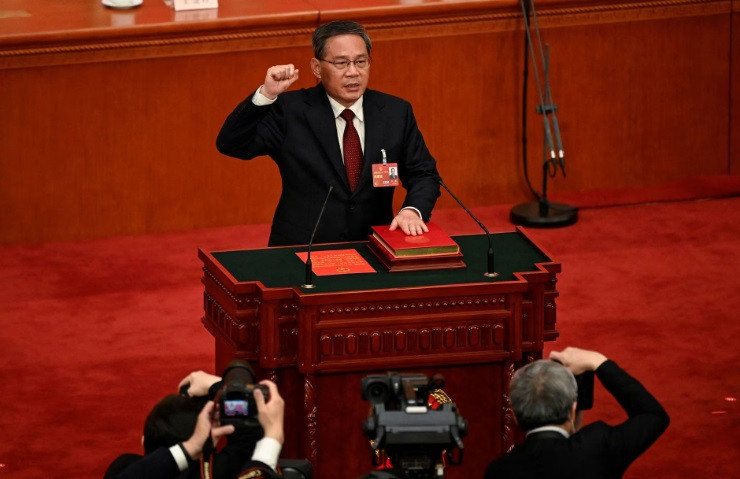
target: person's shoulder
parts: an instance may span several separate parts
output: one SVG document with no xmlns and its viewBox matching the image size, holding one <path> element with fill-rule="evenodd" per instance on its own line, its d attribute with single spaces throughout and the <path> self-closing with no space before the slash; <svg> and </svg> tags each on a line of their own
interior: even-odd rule
<svg viewBox="0 0 740 479">
<path fill-rule="evenodd" d="M 406 100 L 397 96 L 375 90 L 367 89 L 364 95 L 364 101 L 381 106 L 388 106 L 400 108 L 410 108 L 410 103 Z"/>
<path fill-rule="evenodd" d="M 285 91 L 286 92 L 281 93 L 278 98 L 284 100 L 282 101 L 289 100 L 294 101 L 299 100 L 299 101 L 311 98 L 318 97 L 320 98 L 320 95 L 326 95 L 323 89 L 318 85 L 316 85 L 311 87 Z"/>
<path fill-rule="evenodd" d="M 129 466 L 141 460 L 144 456 L 137 454 L 122 454 L 115 459 L 108 467 L 104 474 L 104 479 L 112 479 L 116 477 L 121 473 Z"/>
<path fill-rule="evenodd" d="M 508 453 L 504 454 L 490 462 L 485 471 L 495 471 L 498 473 L 502 471 L 509 470 L 510 468 L 522 463 L 522 461 L 529 462 L 528 457 L 528 449 L 525 444 L 519 444 L 512 448 Z"/>
<path fill-rule="evenodd" d="M 571 449 L 578 449 L 597 450 L 604 447 L 605 441 L 613 427 L 603 421 L 599 420 L 582 427 L 580 430 L 571 436 L 568 441 Z"/>
<path fill-rule="evenodd" d="M 594 433 L 598 433 L 602 431 L 607 430 L 613 427 L 601 420 L 599 420 L 588 424 L 582 427 L 574 434 L 570 436 L 570 440 L 583 440 L 583 438 L 587 438 Z"/>
<path fill-rule="evenodd" d="M 284 109 L 292 111 L 300 111 L 307 108 L 312 108 L 321 105 L 329 106 L 329 102 L 324 90 L 318 86 L 291 90 L 281 93 L 278 97 L 276 104 Z"/>
</svg>

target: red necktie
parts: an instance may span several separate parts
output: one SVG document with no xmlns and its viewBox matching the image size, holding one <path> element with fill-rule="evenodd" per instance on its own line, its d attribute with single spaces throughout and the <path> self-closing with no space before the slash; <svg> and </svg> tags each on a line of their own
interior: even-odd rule
<svg viewBox="0 0 740 479">
<path fill-rule="evenodd" d="M 354 126 L 353 121 L 354 113 L 351 109 L 346 109 L 339 115 L 345 120 L 346 124 L 343 137 L 343 145 L 344 163 L 351 191 L 355 190 L 359 182 L 363 161 L 363 155 L 358 133 Z"/>
</svg>

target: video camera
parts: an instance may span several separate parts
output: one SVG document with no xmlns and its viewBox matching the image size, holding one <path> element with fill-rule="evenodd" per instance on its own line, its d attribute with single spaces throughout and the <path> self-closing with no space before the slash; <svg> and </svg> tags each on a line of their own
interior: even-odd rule
<svg viewBox="0 0 740 479">
<path fill-rule="evenodd" d="M 444 380 L 441 375 L 435 375 L 431 380 L 423 374 L 398 374 L 390 372 L 385 375 L 368 376 L 362 379 L 362 398 L 372 404 L 373 410 L 364 423 L 364 433 L 369 438 L 374 452 L 373 463 L 378 466 L 383 460 L 381 452 L 390 460 L 394 470 L 400 471 L 402 477 L 411 479 L 444 478 L 444 457 L 449 464 L 456 465 L 462 463 L 463 449 L 462 438 L 468 433 L 467 421 L 459 415 L 453 402 L 442 403 L 439 409 L 428 408 L 429 392 L 441 391 L 444 386 Z"/>
<path fill-rule="evenodd" d="M 229 363 L 222 376 L 222 389 L 219 396 L 220 423 L 224 425 L 245 426 L 251 428 L 261 428 L 258 419 L 258 412 L 254 396 L 254 389 L 261 389 L 265 402 L 269 401 L 269 390 L 265 385 L 255 384 L 255 373 L 246 361 L 234 360 Z"/>
</svg>

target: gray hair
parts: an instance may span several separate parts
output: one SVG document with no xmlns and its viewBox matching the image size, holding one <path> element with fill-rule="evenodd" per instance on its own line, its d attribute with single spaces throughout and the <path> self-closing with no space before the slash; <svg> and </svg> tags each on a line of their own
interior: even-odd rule
<svg viewBox="0 0 740 479">
<path fill-rule="evenodd" d="M 371 41 L 364 27 L 358 22 L 341 20 L 343 21 L 333 21 L 320 26 L 315 30 L 312 39 L 312 43 L 314 51 L 314 55 L 316 59 L 322 59 L 326 52 L 326 44 L 329 38 L 340 35 L 350 34 L 351 35 L 357 35 L 361 37 L 365 43 L 369 56 L 372 46 Z"/>
<path fill-rule="evenodd" d="M 545 425 L 565 423 L 569 418 L 570 411 L 577 398 L 577 385 L 573 374 L 564 366 L 554 361 L 548 360 L 538 360 L 516 371 L 512 378 L 510 386 L 510 396 L 511 404 L 520 427 L 526 431 Z"/>
</svg>

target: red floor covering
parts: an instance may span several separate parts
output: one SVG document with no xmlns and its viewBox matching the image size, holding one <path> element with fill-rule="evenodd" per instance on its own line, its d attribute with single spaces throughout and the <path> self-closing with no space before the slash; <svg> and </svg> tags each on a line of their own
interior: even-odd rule
<svg viewBox="0 0 740 479">
<path fill-rule="evenodd" d="M 99 478 L 117 453 L 139 451 L 141 428 L 146 411 L 192 369 L 213 369 L 213 340 L 201 325 L 202 293 L 197 247 L 213 250 L 264 246 L 269 227 L 263 226 L 225 228 L 176 234 L 117 238 L 71 243 L 0 247 L 0 326 L 1 430 L 5 438 L 0 447 L 0 477 L 19 479 L 49 477 Z M 558 283 L 558 341 L 547 345 L 546 351 L 572 345 L 601 350 L 642 381 L 665 406 L 672 418 L 671 426 L 652 448 L 627 471 L 626 478 L 655 478 L 740 477 L 740 437 L 737 411 L 740 316 L 740 200 L 736 177 L 717 185 L 684 185 L 684 194 L 679 196 L 680 186 L 628 192 L 599 192 L 556 199 L 583 207 L 578 223 L 568 228 L 530 230 L 531 235 L 564 267 Z M 434 219 L 452 234 L 477 232 L 477 226 L 458 209 L 437 211 Z M 511 231 L 507 205 L 473 209 L 492 231 Z M 597 417 L 618 422 L 623 416 L 614 401 L 597 388 L 595 409 L 587 414 L 585 422 Z"/>
</svg>

